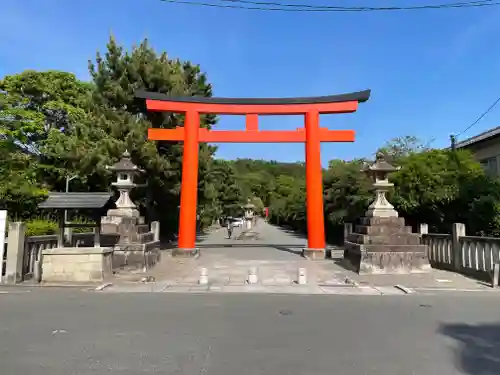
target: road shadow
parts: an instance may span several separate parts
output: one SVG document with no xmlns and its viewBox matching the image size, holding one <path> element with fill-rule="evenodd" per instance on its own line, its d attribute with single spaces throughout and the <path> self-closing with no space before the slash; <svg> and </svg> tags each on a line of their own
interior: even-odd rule
<svg viewBox="0 0 500 375">
<path fill-rule="evenodd" d="M 279 225 L 270 224 L 272 225 L 279 229 L 288 235 L 293 237 L 302 239 L 307 240 L 307 234 L 304 233 L 293 229 L 293 228 L 278 226 Z"/>
<path fill-rule="evenodd" d="M 197 245 L 198 248 L 203 249 L 229 248 L 270 248 L 289 253 L 298 255 L 302 255 L 302 250 L 304 247 L 304 245 L 296 244 L 265 244 L 235 243 L 216 243 L 204 244 L 202 243 Z"/>
<path fill-rule="evenodd" d="M 283 232 L 290 236 L 297 238 L 303 239 L 307 241 L 308 238 L 307 233 L 304 232 L 294 228 L 286 226 L 282 226 L 275 224 L 270 224 L 279 229 Z M 328 246 L 333 248 L 333 247 L 337 248 L 342 246 L 343 244 L 343 237 L 341 238 L 337 236 L 336 235 L 335 239 L 329 237 L 327 231 L 326 236 L 326 241 Z"/>
<path fill-rule="evenodd" d="M 301 250 L 304 248 L 303 245 L 299 247 L 298 245 L 293 246 L 281 245 L 271 245 L 271 247 L 277 250 L 301 256 L 303 255 L 303 251 Z M 297 247 L 301 249 L 297 249 L 294 247 Z"/>
<path fill-rule="evenodd" d="M 480 324 L 476 325 L 466 324 L 442 324 L 439 329 L 440 333 L 455 340 L 457 344 L 454 355 L 455 355 L 457 368 L 470 375 L 496 375 L 500 374 L 500 322 L 493 324 Z"/>
<path fill-rule="evenodd" d="M 167 236 L 164 236 L 160 238 L 160 248 L 163 249 L 169 249 L 176 248 L 177 246 L 178 237 L 177 233 L 172 233 Z M 205 240 L 210 234 L 210 232 L 208 232 L 201 230 L 197 230 L 196 237 L 196 242 L 201 242 Z"/>
<path fill-rule="evenodd" d="M 346 271 L 349 271 L 357 274 L 357 270 L 348 260 L 343 257 L 343 254 L 339 254 L 339 255 L 337 258 L 333 259 L 335 265 L 342 269 Z"/>
</svg>

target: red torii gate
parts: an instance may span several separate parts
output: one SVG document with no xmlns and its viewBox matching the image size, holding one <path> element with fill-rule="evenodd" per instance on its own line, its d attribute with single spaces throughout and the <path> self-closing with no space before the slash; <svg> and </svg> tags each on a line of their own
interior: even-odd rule
<svg viewBox="0 0 500 375">
<path fill-rule="evenodd" d="M 307 215 L 308 246 L 303 252 L 304 256 L 311 259 L 324 257 L 326 244 L 325 243 L 322 175 L 320 149 L 321 142 L 354 142 L 356 133 L 352 130 L 330 130 L 319 126 L 319 114 L 347 113 L 356 112 L 359 103 L 367 101 L 370 96 L 370 89 L 354 93 L 317 97 L 295 98 L 265 98 L 259 99 L 188 97 L 170 97 L 164 94 L 142 91 L 136 93 L 136 98 L 145 99 L 147 110 L 180 113 L 185 113 L 185 126 L 172 129 L 164 129 L 152 128 L 148 129 L 148 140 L 184 142 L 178 244 L 176 255 L 194 256 L 198 254 L 195 244 L 196 240 L 196 230 L 199 146 L 199 142 L 218 143 L 293 143 L 305 142 Z M 225 114 L 246 116 L 246 129 L 242 131 L 209 130 L 205 128 L 200 128 L 200 114 Z M 305 127 L 289 131 L 261 131 L 258 127 L 258 115 L 304 115 Z"/>
</svg>

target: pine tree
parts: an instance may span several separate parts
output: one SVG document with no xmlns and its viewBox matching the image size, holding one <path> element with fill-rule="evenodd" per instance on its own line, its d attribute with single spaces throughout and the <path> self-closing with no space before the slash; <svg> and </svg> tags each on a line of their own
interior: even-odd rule
<svg viewBox="0 0 500 375">
<path fill-rule="evenodd" d="M 111 176 L 105 166 L 117 161 L 126 148 L 130 153 L 134 162 L 146 171 L 144 179 L 148 186 L 138 190 L 136 198 L 151 219 L 159 219 L 163 225 L 162 232 L 175 231 L 177 223 L 181 175 L 182 153 L 182 144 L 147 141 L 147 129 L 151 127 L 160 128 L 174 128 L 183 124 L 183 115 L 157 112 L 148 112 L 141 103 L 134 98 L 134 93 L 140 89 L 176 96 L 211 96 L 212 89 L 200 67 L 189 62 L 176 59 L 170 59 L 166 53 L 158 54 L 149 45 L 147 39 L 127 52 L 111 36 L 105 54 L 97 53 L 95 61 L 89 61 L 89 69 L 93 83 L 91 108 L 86 119 L 76 124 L 65 134 L 54 134 L 46 151 L 59 155 L 65 154 L 69 162 L 87 178 L 88 186 L 99 186 L 102 191 L 111 181 Z M 206 145 L 200 145 L 200 172 L 207 169 L 215 149 Z M 209 127 L 215 123 L 215 116 L 201 116 L 201 126 Z"/>
</svg>

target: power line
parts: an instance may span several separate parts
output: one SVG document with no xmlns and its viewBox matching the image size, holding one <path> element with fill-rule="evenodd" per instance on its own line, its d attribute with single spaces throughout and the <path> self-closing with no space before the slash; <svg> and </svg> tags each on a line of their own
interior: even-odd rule
<svg viewBox="0 0 500 375">
<path fill-rule="evenodd" d="M 491 5 L 494 0 L 481 0 L 462 2 L 435 4 L 430 4 L 418 6 L 394 7 L 372 7 L 360 6 L 356 7 L 336 6 L 321 5 L 299 4 L 294 4 L 274 2 L 265 2 L 245 0 L 219 0 L 222 2 L 245 4 L 264 6 L 272 6 L 288 8 L 302 8 L 320 10 L 324 9 L 333 10 L 369 11 L 396 10 L 430 9 L 435 8 L 462 7 Z"/>
<path fill-rule="evenodd" d="M 471 124 L 466 128 L 455 136 L 456 138 L 470 129 L 474 126 L 481 120 L 499 103 L 500 103 L 500 97 L 498 97 L 492 105 L 483 113 Z"/>
<path fill-rule="evenodd" d="M 430 4 L 417 6 L 397 7 L 354 7 L 336 6 L 296 4 L 275 3 L 241 0 L 220 0 L 220 2 L 211 3 L 195 1 L 175 0 L 160 0 L 161 2 L 207 7 L 246 10 L 269 11 L 292 12 L 313 12 L 317 13 L 328 12 L 348 12 L 393 11 L 413 10 L 434 9 L 470 8 L 477 7 L 481 7 L 496 6 L 500 5 L 500 1 L 486 0 L 482 0 L 463 2 L 436 4 Z M 223 3 L 233 3 L 231 5 Z"/>
</svg>

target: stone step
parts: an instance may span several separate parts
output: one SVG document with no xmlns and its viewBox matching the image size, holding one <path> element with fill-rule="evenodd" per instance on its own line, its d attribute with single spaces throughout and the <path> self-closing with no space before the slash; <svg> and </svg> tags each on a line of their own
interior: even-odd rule
<svg viewBox="0 0 500 375">
<path fill-rule="evenodd" d="M 398 252 L 405 253 L 421 253 L 426 254 L 427 245 L 396 245 L 374 244 L 362 244 L 364 250 L 369 253 L 378 253 L 385 252 L 400 253 Z"/>
<path fill-rule="evenodd" d="M 364 217 L 360 218 L 360 225 L 376 226 L 397 227 L 403 228 L 401 227 L 405 227 L 405 219 L 401 217 L 390 217 L 386 218 L 382 217 Z"/>
<path fill-rule="evenodd" d="M 400 233 L 388 235 L 366 235 L 358 233 L 352 233 L 348 235 L 348 241 L 360 244 L 372 245 L 420 245 L 421 239 L 419 234 L 407 233 Z"/>
<path fill-rule="evenodd" d="M 410 226 L 399 227 L 399 226 L 393 227 L 395 226 L 380 226 L 360 225 L 356 225 L 354 233 L 357 233 L 367 235 L 388 235 L 404 233 L 412 233 L 412 227 Z"/>
</svg>

